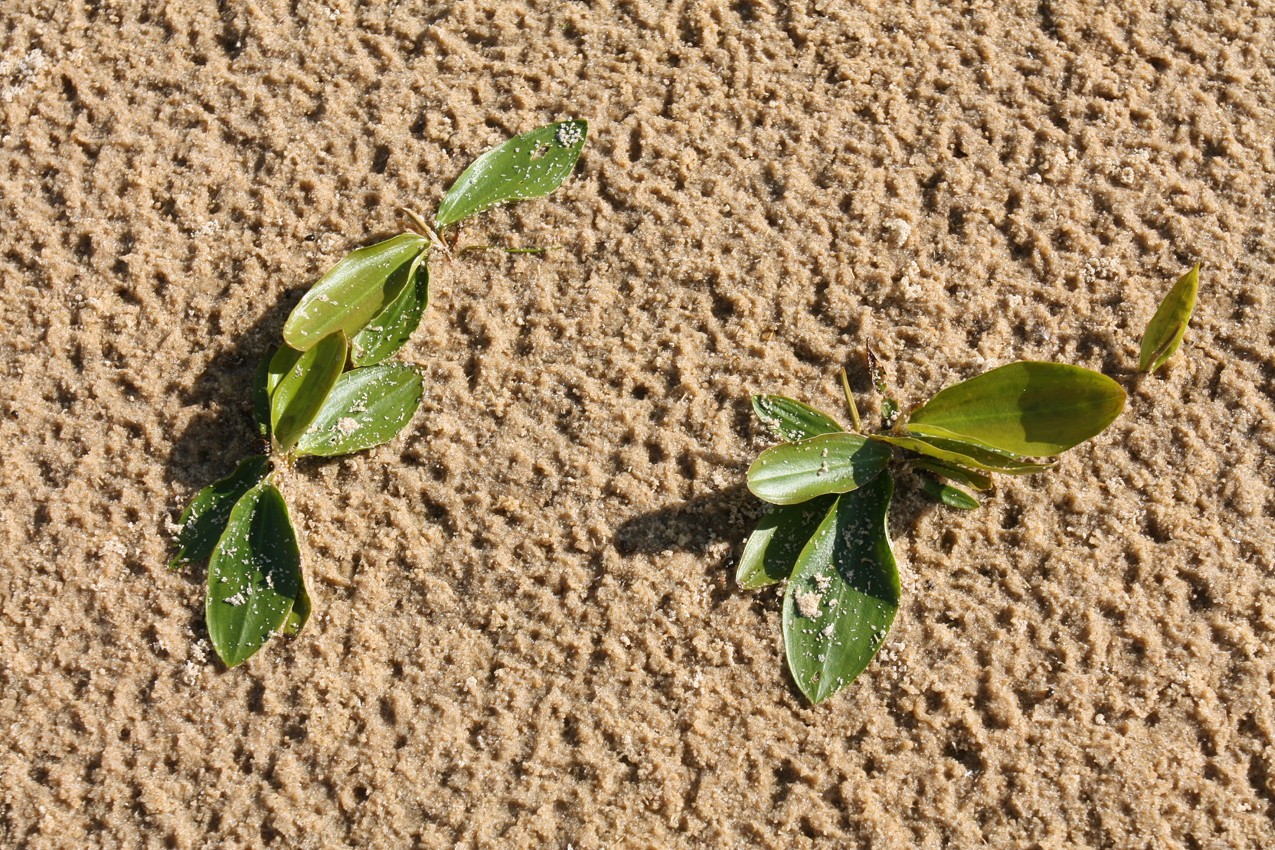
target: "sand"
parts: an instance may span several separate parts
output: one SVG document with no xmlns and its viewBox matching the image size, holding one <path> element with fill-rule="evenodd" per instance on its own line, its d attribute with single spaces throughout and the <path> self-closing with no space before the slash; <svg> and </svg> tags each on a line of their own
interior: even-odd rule
<svg viewBox="0 0 1275 850">
<path fill-rule="evenodd" d="M 1275 845 L 1275 538 L 1275 208 L 1275 15 L 1269 0 L 1129 3 L 643 2 L 33 2 L 9 0 L 0 11 L 0 536 L 0 843 L 7 847 L 837 848 L 1257 848 Z M 204 569 L 167 572 L 172 524 L 186 499 L 254 448 L 248 391 L 254 367 L 306 286 L 348 250 L 400 231 L 399 205 L 429 212 L 467 161 L 502 138 L 556 119 L 589 119 L 592 135 L 574 177 L 551 198 L 499 210 L 465 227 L 466 241 L 563 247 L 544 258 L 485 253 L 434 266 L 432 306 L 403 355 L 427 376 L 423 408 L 403 437 L 361 456 L 299 464 L 283 483 L 301 535 L 317 614 L 303 633 L 227 673 L 211 654 L 202 620 Z M 735 588 L 733 565 L 761 506 L 742 488 L 746 465 L 769 442 L 746 406 L 749 392 L 785 393 L 838 411 L 837 368 L 847 362 L 867 417 L 878 416 L 862 355 L 870 345 L 906 403 L 1005 361 L 1050 358 L 1106 371 L 1130 392 L 1127 410 L 1106 434 L 1067 454 L 1054 473 L 1000 482 L 979 511 L 960 513 L 924 503 L 906 474 L 890 520 L 904 581 L 903 607 L 882 653 L 857 682 L 818 709 L 806 705 L 783 669 L 779 594 Z M 1204 262 L 1200 306 L 1182 351 L 1154 378 L 1133 375 L 1140 333 L 1164 291 L 1196 260 Z"/>
</svg>

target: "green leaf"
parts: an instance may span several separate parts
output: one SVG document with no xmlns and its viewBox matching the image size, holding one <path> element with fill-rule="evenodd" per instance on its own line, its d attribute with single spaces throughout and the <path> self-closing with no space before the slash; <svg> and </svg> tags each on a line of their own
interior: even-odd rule
<svg viewBox="0 0 1275 850">
<path fill-rule="evenodd" d="M 897 612 L 901 593 L 896 561 L 889 540 L 887 515 L 894 482 L 886 472 L 858 490 L 839 497 L 799 556 L 784 595 L 783 627 L 788 665 L 796 684 L 813 704 L 818 704 L 852 682 L 866 667 L 881 646 Z"/>
<path fill-rule="evenodd" d="M 242 461 L 230 475 L 200 490 L 185 509 L 179 519 L 180 529 L 175 538 L 177 553 L 170 563 L 172 569 L 184 563 L 205 561 L 210 557 L 217 542 L 224 531 L 234 505 L 242 496 L 270 472 L 270 460 L 263 455 L 255 455 Z"/>
<path fill-rule="evenodd" d="M 404 233 L 377 244 L 355 250 L 340 261 L 315 283 L 292 311 L 285 323 L 283 334 L 285 342 L 294 349 L 306 351 L 338 330 L 350 338 L 395 300 L 407 283 L 413 263 L 429 244 L 425 238 L 414 233 Z"/>
<path fill-rule="evenodd" d="M 876 477 L 887 465 L 892 455 L 888 446 L 856 434 L 838 433 L 818 436 L 794 443 L 776 446 L 763 452 L 747 471 L 748 485 L 753 494 L 765 501 L 781 505 L 797 504 L 825 494 L 851 491 Z"/>
<path fill-rule="evenodd" d="M 825 413 L 792 399 L 776 395 L 753 395 L 751 399 L 754 412 L 763 424 L 778 438 L 788 442 L 795 442 L 819 435 L 845 432 L 844 428 Z"/>
<path fill-rule="evenodd" d="M 283 628 L 302 590 L 299 546 L 284 500 L 276 487 L 267 481 L 262 481 L 246 493 L 234 506 L 225 531 L 216 546 L 209 565 L 206 616 L 211 641 L 218 655 L 228 667 L 235 667 L 254 654 L 273 633 Z"/>
<path fill-rule="evenodd" d="M 286 347 L 280 349 L 272 360 L 270 372 L 278 378 L 271 397 L 272 434 L 276 446 L 281 453 L 288 453 L 319 412 L 338 380 L 345 365 L 348 347 L 344 334 L 338 331 L 298 356 Z"/>
<path fill-rule="evenodd" d="M 548 125 L 518 136 L 483 154 L 474 161 L 448 190 L 440 204 L 436 218 L 436 226 L 441 229 L 491 207 L 505 202 L 540 197 L 554 191 L 571 172 L 584 145 L 588 127 L 586 120 L 573 120 Z"/>
<path fill-rule="evenodd" d="M 267 439 L 270 437 L 270 394 L 277 382 L 277 376 L 271 372 L 271 364 L 278 351 L 278 347 L 271 347 L 265 354 L 259 363 L 253 382 L 252 393 L 254 419 L 259 435 Z"/>
<path fill-rule="evenodd" d="M 935 479 L 928 476 L 921 476 L 922 491 L 935 501 L 950 507 L 965 510 L 971 510 L 979 507 L 979 502 L 971 496 L 958 488 L 944 484 Z"/>
<path fill-rule="evenodd" d="M 1125 392 L 1116 382 L 1102 374 L 1068 364 L 1024 361 L 1011 363 L 944 389 L 911 414 L 906 428 L 911 434 L 957 440 L 1021 456 L 1054 456 L 1100 433 L 1119 415 L 1125 403 Z"/>
<path fill-rule="evenodd" d="M 297 454 L 329 457 L 352 453 L 376 446 L 393 439 L 415 414 L 423 391 L 421 376 L 413 367 L 397 363 L 354 369 L 341 376 L 326 402 L 297 444 Z"/>
<path fill-rule="evenodd" d="M 391 302 L 361 330 L 351 340 L 352 364 L 357 367 L 374 365 L 393 355 L 404 345 L 418 327 L 429 296 L 429 274 L 426 255 L 423 251 L 410 265 L 406 282 L 398 296 Z"/>
<path fill-rule="evenodd" d="M 292 636 L 299 634 L 307 622 L 312 612 L 312 603 L 305 586 L 303 573 L 298 572 L 298 578 L 299 584 L 297 597 L 291 609 L 280 630 L 283 635 Z"/>
<path fill-rule="evenodd" d="M 1200 263 L 1198 263 L 1179 279 L 1162 302 L 1145 330 L 1141 345 L 1138 372 L 1153 373 L 1160 368 L 1179 347 L 1194 311 L 1198 291 Z"/>
<path fill-rule="evenodd" d="M 926 458 L 913 458 L 908 461 L 914 468 L 924 470 L 961 483 L 979 491 L 988 490 L 991 486 L 991 479 L 986 475 L 975 470 L 937 460 Z"/>
<path fill-rule="evenodd" d="M 743 589 L 757 589 L 788 578 L 800 554 L 836 497 L 828 495 L 806 502 L 777 508 L 761 518 L 755 530 L 746 543 L 736 573 L 736 582 Z"/>
<path fill-rule="evenodd" d="M 899 437 L 888 435 L 870 435 L 871 439 L 892 445 L 951 464 L 981 470 L 1013 475 L 1024 475 L 1049 470 L 1056 461 L 1035 462 L 1022 460 L 1014 456 L 975 445 L 941 438 Z"/>
</svg>

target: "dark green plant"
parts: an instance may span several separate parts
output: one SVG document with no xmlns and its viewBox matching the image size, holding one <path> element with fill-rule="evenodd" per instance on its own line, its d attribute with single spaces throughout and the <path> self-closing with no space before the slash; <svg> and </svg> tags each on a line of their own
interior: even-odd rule
<svg viewBox="0 0 1275 850">
<path fill-rule="evenodd" d="M 284 323 L 282 344 L 263 357 L 253 386 L 253 406 L 259 434 L 269 443 L 268 454 L 246 458 L 230 476 L 198 492 L 181 516 L 173 565 L 209 560 L 206 621 L 214 650 L 229 668 L 251 657 L 274 633 L 297 634 L 311 612 L 297 538 L 274 470 L 304 456 L 330 457 L 364 450 L 392 440 L 413 418 L 422 396 L 422 378 L 414 365 L 388 361 L 406 342 L 418 326 L 428 301 L 430 255 L 435 248 L 449 257 L 488 245 L 459 249 L 448 241 L 449 230 L 466 218 L 502 203 L 547 195 L 569 176 L 585 143 L 587 122 L 575 120 L 545 126 L 510 140 L 476 159 L 446 192 L 431 227 L 409 210 L 412 230 L 348 254 L 311 287 Z M 502 249 L 515 253 L 539 252 L 534 249 Z"/>
<path fill-rule="evenodd" d="M 894 487 L 890 466 L 907 468 L 920 475 L 922 491 L 936 502 L 958 509 L 976 509 L 980 502 L 956 484 L 981 492 L 991 488 L 991 474 L 1025 475 L 1049 470 L 1059 454 L 1101 433 L 1122 411 L 1127 395 L 1115 381 L 1099 373 L 1066 364 L 1027 361 L 1011 363 L 946 388 L 900 419 L 900 404 L 889 395 L 876 359 L 868 352 L 871 382 L 882 397 L 883 429 L 866 433 L 843 370 L 841 383 L 853 425 L 849 430 L 825 413 L 783 396 L 759 395 L 751 399 L 756 416 L 784 443 L 764 451 L 747 471 L 748 487 L 757 497 L 777 507 L 763 517 L 745 545 L 735 577 L 742 589 L 757 589 L 784 580 L 783 631 L 788 667 L 799 689 L 816 705 L 851 683 L 866 667 L 882 644 L 900 604 L 900 581 L 889 535 L 888 510 Z M 1198 287 L 1198 264 L 1177 282 L 1149 324 L 1142 341 L 1139 371 L 1154 371 L 1177 349 L 1190 319 Z"/>
</svg>

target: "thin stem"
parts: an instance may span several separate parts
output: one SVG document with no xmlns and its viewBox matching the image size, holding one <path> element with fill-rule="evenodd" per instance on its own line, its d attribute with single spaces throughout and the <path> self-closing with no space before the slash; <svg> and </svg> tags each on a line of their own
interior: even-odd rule
<svg viewBox="0 0 1275 850">
<path fill-rule="evenodd" d="M 852 394 L 848 379 L 848 374 L 843 366 L 840 371 L 840 377 L 844 396 L 849 408 L 855 432 L 862 433 L 862 425 L 861 418 Z"/>
<path fill-rule="evenodd" d="M 562 246 L 556 246 L 513 248 L 495 245 L 469 245 L 457 249 L 455 253 L 459 256 L 467 253 L 494 250 L 502 251 L 508 254 L 520 255 L 525 254 L 543 254 L 553 250 L 562 250 Z"/>
</svg>

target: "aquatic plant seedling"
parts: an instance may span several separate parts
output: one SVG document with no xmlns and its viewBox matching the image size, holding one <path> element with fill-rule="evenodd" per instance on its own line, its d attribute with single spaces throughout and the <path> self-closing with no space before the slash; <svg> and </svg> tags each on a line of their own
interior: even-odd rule
<svg viewBox="0 0 1275 850">
<path fill-rule="evenodd" d="M 430 253 L 435 247 L 449 256 L 456 254 L 446 240 L 447 229 L 500 203 L 544 196 L 558 187 L 572 171 L 586 140 L 587 122 L 574 120 L 552 124 L 516 137 L 477 158 L 445 193 L 432 227 L 409 211 L 415 229 L 349 253 L 309 289 L 284 323 L 282 344 L 263 357 L 253 384 L 253 409 L 259 435 L 268 443 L 268 454 L 248 457 L 230 475 L 198 492 L 180 517 L 173 568 L 187 562 L 209 561 L 205 616 L 213 647 L 224 663 L 233 668 L 253 656 L 274 633 L 297 634 L 306 623 L 311 611 L 297 538 L 275 471 L 302 456 L 332 457 L 365 450 L 392 440 L 412 420 L 424 392 L 420 372 L 409 364 L 388 361 L 416 331 L 428 302 Z M 506 249 L 519 254 L 539 249 Z"/>
<path fill-rule="evenodd" d="M 900 408 L 888 395 L 874 360 L 869 360 L 874 385 L 885 397 L 886 431 L 865 433 L 843 369 L 842 382 L 854 427 L 849 431 L 827 414 L 785 396 L 753 395 L 755 414 L 782 443 L 763 452 L 747 471 L 748 488 L 759 498 L 778 507 L 763 517 L 743 549 L 735 578 L 741 587 L 752 590 L 785 580 L 782 625 L 788 667 L 801 692 L 816 705 L 850 684 L 868 665 L 883 643 L 900 605 L 900 580 L 888 528 L 888 512 L 894 488 L 891 465 L 912 469 L 921 476 L 923 492 L 941 504 L 966 510 L 978 507 L 978 500 L 949 481 L 982 491 L 990 487 L 989 473 L 1020 475 L 1048 470 L 1058 454 L 1101 433 L 1122 412 L 1126 394 L 1116 382 L 1097 372 L 1066 364 L 1026 361 L 1011 363 L 944 389 L 895 423 Z"/>
</svg>

